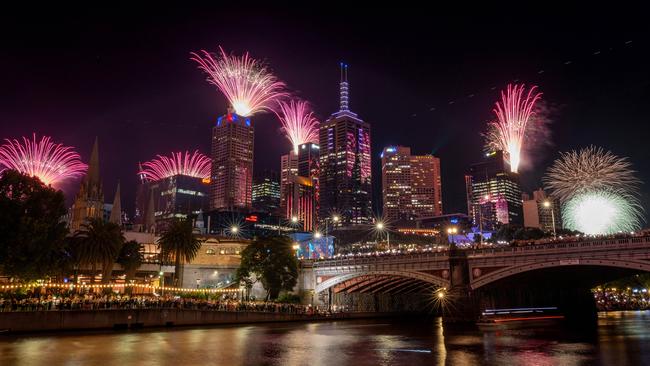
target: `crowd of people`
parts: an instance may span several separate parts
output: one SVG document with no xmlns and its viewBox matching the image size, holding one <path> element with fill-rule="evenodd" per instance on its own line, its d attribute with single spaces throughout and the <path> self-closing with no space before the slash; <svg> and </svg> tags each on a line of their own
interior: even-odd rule
<svg viewBox="0 0 650 366">
<path fill-rule="evenodd" d="M 165 296 L 133 296 L 114 294 L 109 295 L 93 294 L 73 295 L 59 296 L 55 295 L 39 296 L 7 296 L 0 298 L 0 312 L 17 311 L 47 311 L 80 310 L 134 309 L 182 309 L 239 312 L 262 312 L 296 314 L 317 314 L 318 310 L 309 305 L 260 301 L 244 301 L 232 298 L 205 299 L 185 298 L 171 295 Z"/>
<path fill-rule="evenodd" d="M 646 310 L 650 309 L 650 294 L 646 288 L 627 288 L 623 289 L 611 288 L 599 288 L 593 291 L 597 307 L 599 311 L 635 310 Z"/>
</svg>

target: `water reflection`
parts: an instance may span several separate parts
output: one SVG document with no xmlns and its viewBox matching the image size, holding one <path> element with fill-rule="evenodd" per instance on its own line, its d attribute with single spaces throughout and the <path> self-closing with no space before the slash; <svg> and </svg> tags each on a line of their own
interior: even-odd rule
<svg viewBox="0 0 650 366">
<path fill-rule="evenodd" d="M 307 323 L 291 323 L 188 329 L 177 329 L 116 333 L 71 333 L 54 335 L 10 336 L 0 337 L 0 365 L 155 365 L 211 364 L 216 365 L 332 365 L 336 366 L 445 364 L 452 365 L 531 365 L 650 364 L 650 312 L 620 312 L 601 315 L 595 327 L 547 327 L 520 329 L 480 330 L 474 327 L 444 327 L 439 318 L 432 321 L 389 321 L 385 320 Z"/>
</svg>

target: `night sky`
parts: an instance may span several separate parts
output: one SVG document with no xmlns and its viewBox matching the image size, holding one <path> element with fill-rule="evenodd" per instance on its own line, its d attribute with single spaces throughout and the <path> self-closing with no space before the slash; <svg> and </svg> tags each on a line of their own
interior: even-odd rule
<svg viewBox="0 0 650 366">
<path fill-rule="evenodd" d="M 552 135 L 533 157 L 533 165 L 522 170 L 524 190 L 539 188 L 541 175 L 559 152 L 595 144 L 630 159 L 643 182 L 645 211 L 650 210 L 650 117 L 650 37 L 645 22 L 626 14 L 601 16 L 572 11 L 540 13 L 457 16 L 414 10 L 372 10 L 372 14 L 343 8 L 304 10 L 260 9 L 254 12 L 220 7 L 189 10 L 150 8 L 99 9 L 72 12 L 60 9 L 3 13 L 0 63 L 0 138 L 15 138 L 33 133 L 51 135 L 55 140 L 75 147 L 86 161 L 95 135 L 99 137 L 101 170 L 107 202 L 111 202 L 118 179 L 122 182 L 122 205 L 131 215 L 135 198 L 137 163 L 161 154 L 188 149 L 209 153 L 210 130 L 218 115 L 225 113 L 226 101 L 189 59 L 190 51 L 217 50 L 218 45 L 238 54 L 249 51 L 253 57 L 265 60 L 274 72 L 299 96 L 310 101 L 321 120 L 338 109 L 339 61 L 348 62 L 352 110 L 372 125 L 373 171 L 375 203 L 379 200 L 380 184 L 379 154 L 384 146 L 395 144 L 410 146 L 415 153 L 434 153 L 442 162 L 444 212 L 465 212 L 464 173 L 470 164 L 481 159 L 483 140 L 480 133 L 493 116 L 492 108 L 500 90 L 510 81 L 538 85 L 550 115 Z M 278 169 L 280 156 L 291 148 L 273 115 L 255 115 L 255 170 Z M 64 189 L 70 198 L 76 192 L 78 181 Z"/>
</svg>

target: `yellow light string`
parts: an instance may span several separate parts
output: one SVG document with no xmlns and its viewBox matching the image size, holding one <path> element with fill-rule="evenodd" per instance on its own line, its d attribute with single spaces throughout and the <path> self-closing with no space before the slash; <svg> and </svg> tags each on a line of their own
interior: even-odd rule
<svg viewBox="0 0 650 366">
<path fill-rule="evenodd" d="M 39 284 L 30 283 L 32 284 L 12 285 L 0 285 L 0 290 L 6 290 L 26 288 L 36 288 L 40 287 L 49 288 L 67 288 L 71 289 L 78 288 L 84 289 L 91 288 L 112 288 L 116 287 L 120 288 L 132 287 L 146 289 L 160 289 L 171 292 L 190 292 L 213 293 L 235 293 L 241 291 L 238 289 L 212 289 L 206 288 L 200 289 L 194 288 L 162 287 L 156 285 L 138 284 L 73 284 L 65 283 L 61 284 L 57 283 L 49 283 Z"/>
</svg>

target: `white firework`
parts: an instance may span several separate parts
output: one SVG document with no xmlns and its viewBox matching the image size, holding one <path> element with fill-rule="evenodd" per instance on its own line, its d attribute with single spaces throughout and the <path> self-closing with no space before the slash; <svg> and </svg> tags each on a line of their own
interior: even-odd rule
<svg viewBox="0 0 650 366">
<path fill-rule="evenodd" d="M 564 222 L 564 226 L 572 230 L 576 230 L 591 235 L 600 235 L 611 234 L 619 232 L 630 232 L 638 229 L 642 220 L 641 209 L 634 199 L 622 195 L 604 190 L 579 194 L 571 198 L 562 205 L 562 215 Z"/>
<path fill-rule="evenodd" d="M 545 186 L 550 192 L 552 196 L 560 200 L 562 207 L 562 217 L 567 228 L 580 231 L 588 234 L 610 234 L 618 232 L 634 231 L 640 228 L 643 220 L 643 210 L 639 200 L 639 186 L 641 182 L 636 176 L 631 164 L 626 158 L 619 157 L 594 145 L 580 150 L 563 153 L 549 169 L 544 179 Z"/>
</svg>

